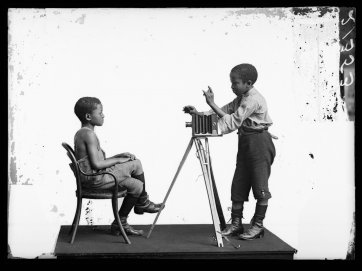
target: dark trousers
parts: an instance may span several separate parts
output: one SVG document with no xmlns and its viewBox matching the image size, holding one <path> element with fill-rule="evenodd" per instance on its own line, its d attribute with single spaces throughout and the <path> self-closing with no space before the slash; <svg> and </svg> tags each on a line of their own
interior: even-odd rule
<svg viewBox="0 0 362 271">
<path fill-rule="evenodd" d="M 255 199 L 268 199 L 272 197 L 268 186 L 268 181 L 271 171 L 271 166 L 274 160 L 276 153 L 274 144 L 270 135 L 265 129 L 264 131 L 246 135 L 239 135 L 238 148 L 236 167 L 232 183 L 231 194 L 231 201 L 248 201 L 248 198 L 251 188 Z"/>
</svg>

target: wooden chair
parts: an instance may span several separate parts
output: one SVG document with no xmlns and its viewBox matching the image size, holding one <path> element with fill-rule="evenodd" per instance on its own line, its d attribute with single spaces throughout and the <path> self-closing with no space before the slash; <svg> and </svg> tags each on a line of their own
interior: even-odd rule
<svg viewBox="0 0 362 271">
<path fill-rule="evenodd" d="M 63 142 L 62 145 L 66 150 L 67 154 L 71 161 L 70 166 L 75 176 L 77 188 L 76 192 L 77 202 L 77 207 L 76 211 L 70 232 L 71 236 L 70 243 L 73 244 L 76 233 L 79 223 L 81 213 L 82 201 L 83 198 L 92 199 L 111 199 L 112 201 L 113 214 L 120 228 L 122 236 L 127 244 L 131 244 L 129 239 L 125 232 L 120 220 L 118 212 L 118 198 L 125 197 L 127 193 L 125 189 L 120 191 L 117 182 L 116 177 L 112 173 L 103 171 L 99 172 L 100 173 L 88 174 L 84 173 L 80 168 L 75 156 L 74 150 L 66 143 Z M 81 185 L 80 178 L 81 174 L 85 176 L 95 176 L 99 175 L 108 174 L 112 176 L 115 182 L 115 186 L 110 189 L 104 189 L 100 190 L 84 188 Z"/>
</svg>

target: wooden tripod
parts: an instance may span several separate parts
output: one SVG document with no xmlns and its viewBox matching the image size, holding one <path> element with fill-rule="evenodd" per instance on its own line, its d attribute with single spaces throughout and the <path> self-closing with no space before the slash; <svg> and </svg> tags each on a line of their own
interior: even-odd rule
<svg viewBox="0 0 362 271">
<path fill-rule="evenodd" d="M 204 178 L 209 201 L 212 218 L 215 231 L 216 239 L 218 247 L 223 247 L 223 243 L 222 239 L 221 230 L 225 229 L 226 225 L 221 206 L 217 191 L 212 169 L 208 142 L 208 138 L 204 136 L 193 136 L 190 141 L 183 157 L 171 184 L 163 201 L 162 205 L 164 206 L 167 199 L 175 182 L 180 171 L 192 147 L 194 142 L 197 150 L 197 158 L 199 159 L 203 174 Z M 162 208 L 158 213 L 153 223 L 147 236 L 149 238 L 155 225 L 162 210 Z M 205 139 L 205 149 L 204 147 L 200 139 Z"/>
</svg>

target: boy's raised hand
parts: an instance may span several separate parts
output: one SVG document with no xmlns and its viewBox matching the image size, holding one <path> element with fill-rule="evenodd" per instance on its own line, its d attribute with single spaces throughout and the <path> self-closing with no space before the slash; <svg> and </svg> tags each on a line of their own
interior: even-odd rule
<svg viewBox="0 0 362 271">
<path fill-rule="evenodd" d="M 208 86 L 208 90 L 206 91 L 202 90 L 204 94 L 203 95 L 205 96 L 207 104 L 215 103 L 214 102 L 214 94 L 210 86 Z"/>
</svg>

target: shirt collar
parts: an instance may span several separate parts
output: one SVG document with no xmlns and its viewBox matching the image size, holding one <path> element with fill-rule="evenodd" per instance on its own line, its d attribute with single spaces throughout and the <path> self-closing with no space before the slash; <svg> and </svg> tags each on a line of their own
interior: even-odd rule
<svg viewBox="0 0 362 271">
<path fill-rule="evenodd" d="M 250 95 L 250 94 L 254 94 L 256 91 L 255 87 L 252 88 L 246 93 L 241 97 L 246 97 Z"/>
</svg>

